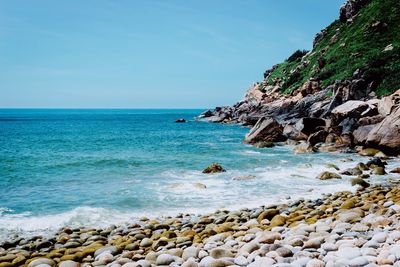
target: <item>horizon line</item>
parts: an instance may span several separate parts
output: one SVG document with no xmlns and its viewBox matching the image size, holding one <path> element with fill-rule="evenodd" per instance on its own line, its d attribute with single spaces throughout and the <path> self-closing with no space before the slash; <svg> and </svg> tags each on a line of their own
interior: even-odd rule
<svg viewBox="0 0 400 267">
<path fill-rule="evenodd" d="M 126 110 L 130 109 L 143 110 L 147 110 L 164 109 L 169 110 L 178 109 L 182 110 L 199 109 L 214 109 L 212 108 L 203 108 L 195 107 L 191 108 L 171 107 L 144 107 L 140 108 L 130 107 L 0 107 L 0 110 L 13 109 L 34 109 L 38 110 L 43 109 L 41 110 L 50 109 L 67 109 L 71 110 L 76 109 L 84 109 L 88 110 L 103 109 L 116 110 L 121 109 Z"/>
</svg>

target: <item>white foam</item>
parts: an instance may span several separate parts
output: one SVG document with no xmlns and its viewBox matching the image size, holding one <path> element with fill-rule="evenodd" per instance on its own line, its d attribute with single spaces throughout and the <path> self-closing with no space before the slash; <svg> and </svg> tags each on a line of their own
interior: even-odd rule
<svg viewBox="0 0 400 267">
<path fill-rule="evenodd" d="M 351 186 L 350 182 L 351 176 L 343 176 L 342 180 L 337 179 L 322 181 L 315 178 L 322 171 L 337 171 L 326 167 L 326 163 L 336 164 L 341 170 L 353 167 L 359 162 L 366 162 L 368 158 L 363 158 L 356 155 L 349 155 L 354 161 L 342 162 L 343 155 L 336 157 L 320 154 L 312 156 L 306 155 L 297 164 L 290 160 L 277 160 L 277 165 L 271 164 L 252 169 L 236 170 L 229 170 L 225 173 L 210 175 L 203 174 L 199 171 L 175 170 L 166 171 L 161 174 L 170 182 L 155 183 L 152 187 L 158 202 L 171 204 L 168 208 L 162 207 L 151 207 L 143 211 L 121 211 L 114 209 L 87 207 L 79 207 L 63 213 L 40 216 L 33 216 L 29 213 L 17 214 L 10 214 L 11 210 L 0 208 L 0 240 L 9 238 L 13 233 L 25 235 L 50 234 L 64 226 L 73 227 L 83 226 L 88 227 L 105 227 L 111 224 L 121 224 L 125 222 L 131 222 L 142 216 L 147 216 L 152 218 L 164 215 L 174 215 L 181 213 L 203 214 L 222 208 L 233 210 L 243 208 L 253 208 L 268 204 L 280 203 L 286 201 L 288 196 L 299 198 L 313 199 L 318 198 L 325 193 L 334 193 L 340 191 L 353 191 L 357 188 Z M 255 179 L 244 181 L 232 181 L 232 178 L 240 175 L 256 175 Z M 397 174 L 382 176 L 372 176 L 368 181 L 379 182 Z M 387 171 L 397 166 L 400 160 L 396 159 L 388 162 Z M 206 185 L 206 190 L 194 186 L 195 182 Z M 175 201 L 172 206 L 171 198 Z"/>
</svg>

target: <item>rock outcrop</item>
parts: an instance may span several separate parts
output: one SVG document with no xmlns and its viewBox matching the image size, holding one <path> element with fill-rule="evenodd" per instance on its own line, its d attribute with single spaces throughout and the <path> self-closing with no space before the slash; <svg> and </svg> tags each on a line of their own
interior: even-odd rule
<svg viewBox="0 0 400 267">
<path fill-rule="evenodd" d="M 382 148 L 391 152 L 400 152 L 400 106 L 397 106 L 382 122 L 374 126 L 369 133 L 367 137 L 366 144 L 370 146 L 374 146 Z"/>
<path fill-rule="evenodd" d="M 352 58 L 365 57 L 364 67 L 357 66 L 352 69 L 339 65 L 346 70 L 332 70 L 332 65 L 339 59 L 334 57 L 327 61 L 328 49 L 342 50 L 353 41 L 340 34 L 345 31 L 350 32 L 362 28 L 364 35 L 373 38 L 382 34 L 386 31 L 394 32 L 398 24 L 386 20 L 385 22 L 373 20 L 360 11 L 365 7 L 373 7 L 376 14 L 387 12 L 381 0 L 348 0 L 340 10 L 340 19 L 316 35 L 312 51 L 296 51 L 283 63 L 275 65 L 264 73 L 264 80 L 253 84 L 246 93 L 243 100 L 232 106 L 218 107 L 214 110 L 204 112 L 202 116 L 213 122 L 236 123 L 252 127 L 244 142 L 261 147 L 272 147 L 271 142 L 280 142 L 288 139 L 298 141 L 307 141 L 306 149 L 296 149 L 309 152 L 317 149 L 321 151 L 354 151 L 356 146 L 375 147 L 389 153 L 400 153 L 399 117 L 400 91 L 379 98 L 376 91 L 383 80 L 390 80 L 394 84 L 393 80 L 383 67 L 390 59 L 390 65 L 400 63 L 399 51 L 393 44 L 382 46 L 382 55 L 377 59 L 371 59 L 366 55 L 362 55 L 358 52 L 341 56 Z M 335 74 L 340 77 L 347 76 L 345 79 L 333 81 L 326 79 Z M 368 43 L 356 43 L 365 47 L 362 53 L 372 45 L 368 38 Z M 391 10 L 400 16 L 400 8 Z M 389 92 L 394 92 L 396 88 L 384 88 Z M 398 75 L 398 72 L 392 72 L 390 75 Z M 363 15 L 363 20 L 358 18 Z M 368 54 L 372 57 L 376 54 Z M 348 63 L 353 64 L 351 59 Z"/>
<path fill-rule="evenodd" d="M 278 142 L 287 140 L 283 134 L 283 129 L 281 125 L 275 120 L 271 118 L 261 118 L 246 136 L 244 142 L 251 144 L 259 144 L 265 142 Z"/>
</svg>

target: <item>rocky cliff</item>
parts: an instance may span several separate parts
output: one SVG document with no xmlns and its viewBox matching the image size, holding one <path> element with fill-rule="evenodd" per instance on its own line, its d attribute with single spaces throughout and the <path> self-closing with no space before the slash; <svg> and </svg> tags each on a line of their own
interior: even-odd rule
<svg viewBox="0 0 400 267">
<path fill-rule="evenodd" d="M 315 36 L 312 51 L 298 50 L 281 63 L 264 72 L 264 79 L 252 85 L 247 91 L 243 100 L 231 106 L 215 108 L 200 115 L 213 122 L 237 123 L 253 127 L 246 137 L 245 142 L 260 146 L 267 146 L 271 142 L 290 140 L 308 142 L 298 147 L 297 152 L 320 150 L 331 151 L 342 149 L 348 150 L 360 146 L 376 147 L 388 153 L 400 153 L 400 90 L 400 53 L 400 2 L 396 0 L 348 0 L 340 9 L 339 18 Z"/>
</svg>

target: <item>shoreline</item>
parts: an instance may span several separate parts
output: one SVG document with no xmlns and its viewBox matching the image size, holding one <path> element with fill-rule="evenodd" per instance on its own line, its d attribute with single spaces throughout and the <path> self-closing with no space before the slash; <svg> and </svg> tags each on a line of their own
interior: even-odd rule
<svg viewBox="0 0 400 267">
<path fill-rule="evenodd" d="M 3 242 L 0 247 L 0 267 L 18 266 L 45 267 L 58 265 L 63 267 L 94 266 L 132 267 L 137 266 L 316 266 L 347 266 L 334 264 L 350 264 L 348 266 L 364 266 L 375 263 L 388 263 L 391 267 L 400 257 L 400 246 L 396 244 L 400 237 L 398 217 L 400 210 L 400 190 L 397 183 L 385 182 L 360 190 L 339 192 L 332 194 L 326 194 L 314 199 L 290 199 L 283 203 L 263 205 L 256 208 L 244 208 L 237 210 L 219 210 L 201 215 L 183 214 L 152 219 L 143 218 L 139 221 L 105 228 L 64 228 L 53 235 L 46 237 L 34 237 Z M 381 236 L 385 235 L 386 240 L 364 248 L 365 244 L 373 241 L 376 235 Z M 351 244 L 353 256 L 346 256 L 348 244 L 349 239 L 362 245 Z M 393 244 L 396 254 L 386 248 Z M 379 257 L 383 251 L 389 251 L 385 258 Z M 391 236 L 395 236 L 395 241 L 385 242 Z M 355 260 L 362 264 L 356 265 L 349 263 Z M 304 234 L 300 238 L 298 232 Z"/>
<path fill-rule="evenodd" d="M 317 175 L 325 171 L 339 172 L 352 167 L 359 162 L 367 162 L 368 157 L 363 157 L 356 154 L 330 153 L 325 152 L 309 155 L 315 158 L 306 164 L 301 164 L 291 169 L 285 169 L 285 164 L 280 168 L 271 168 L 267 165 L 255 169 L 253 173 L 241 172 L 234 170 L 228 170 L 227 175 L 221 177 L 217 175 L 209 175 L 202 177 L 200 171 L 198 179 L 189 180 L 182 184 L 174 183 L 165 187 L 179 193 L 186 192 L 198 193 L 204 196 L 221 192 L 215 190 L 213 182 L 215 180 L 227 183 L 234 188 L 258 186 L 268 185 L 273 189 L 277 182 L 284 185 L 291 181 L 302 184 L 301 189 L 294 189 L 284 193 L 286 186 L 281 187 L 277 192 L 269 192 L 265 195 L 243 198 L 237 195 L 237 199 L 245 202 L 236 204 L 221 202 L 211 207 L 207 207 L 205 210 L 199 207 L 171 207 L 167 210 L 155 210 L 151 212 L 143 210 L 132 210 L 116 209 L 112 207 L 78 206 L 68 210 L 46 214 L 26 215 L 22 213 L 12 213 L 4 214 L 0 225 L 3 225 L 3 232 L 1 240 L 6 240 L 10 237 L 16 235 L 27 238 L 37 235 L 49 237 L 62 227 L 85 227 L 104 228 L 110 225 L 121 225 L 131 222 L 135 222 L 142 217 L 157 219 L 167 216 L 174 217 L 182 213 L 198 216 L 221 209 L 232 211 L 247 208 L 253 209 L 262 205 L 281 204 L 301 198 L 309 200 L 320 198 L 325 193 L 333 193 L 346 190 L 355 191 L 355 187 L 351 186 L 350 181 L 354 176 L 342 175 L 342 180 L 320 181 L 316 179 Z M 388 176 L 378 176 L 374 175 L 366 180 L 374 184 L 379 184 L 388 180 Z M 397 158 L 391 158 L 388 162 L 387 170 L 395 168 L 400 163 Z M 333 165 L 340 167 L 340 171 L 329 166 L 327 159 L 331 155 L 335 155 L 332 160 Z M 277 151 L 287 150 L 291 151 L 293 146 L 285 145 Z M 208 186 L 199 189 L 196 180 Z M 16 226 L 7 229 L 7 224 Z M 262 149 L 265 153 L 270 149 Z M 85 218 L 80 214 L 88 214 Z M 281 178 L 287 180 L 278 182 Z M 300 157 L 303 155 L 297 155 L 293 157 Z M 193 189 L 187 188 L 194 185 Z M 243 180 L 236 179 L 243 177 Z M 249 180 L 245 177 L 249 175 Z"/>
</svg>

